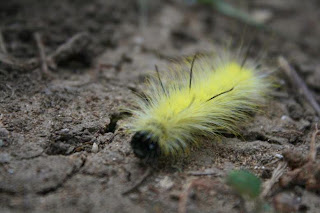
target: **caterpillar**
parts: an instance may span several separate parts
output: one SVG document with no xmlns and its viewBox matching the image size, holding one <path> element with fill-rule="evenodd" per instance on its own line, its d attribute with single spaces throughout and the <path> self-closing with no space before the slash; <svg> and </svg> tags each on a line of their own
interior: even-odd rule
<svg viewBox="0 0 320 213">
<path fill-rule="evenodd" d="M 130 110 L 132 114 L 129 126 L 130 130 L 133 134 L 130 144 L 135 155 L 139 158 L 148 160 L 157 158 L 161 156 L 177 156 L 185 153 L 189 153 L 192 146 L 200 143 L 203 137 L 213 139 L 218 138 L 221 134 L 226 133 L 238 134 L 240 124 L 248 120 L 252 112 L 256 112 L 265 101 L 267 95 L 271 85 L 269 75 L 264 73 L 262 67 L 250 61 L 245 57 L 235 56 L 235 54 L 224 52 L 223 54 L 204 56 L 195 55 L 192 60 L 185 59 L 182 64 L 177 64 L 170 66 L 167 72 L 161 72 L 161 76 L 157 66 L 155 66 L 156 74 L 147 80 L 146 91 L 143 92 L 143 96 L 139 97 L 135 100 L 135 108 Z"/>
</svg>

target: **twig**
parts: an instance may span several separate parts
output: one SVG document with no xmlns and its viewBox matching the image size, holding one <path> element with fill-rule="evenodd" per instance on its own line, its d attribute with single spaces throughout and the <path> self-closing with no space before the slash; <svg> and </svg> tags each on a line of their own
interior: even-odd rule
<svg viewBox="0 0 320 213">
<path fill-rule="evenodd" d="M 80 32 L 82 33 L 78 33 L 73 36 L 63 44 L 56 49 L 57 50 L 48 56 L 47 60 L 51 60 L 57 63 L 67 58 L 68 58 L 68 56 L 81 52 L 88 46 L 91 41 L 89 34 L 85 32 Z"/>
<path fill-rule="evenodd" d="M 245 200 L 241 195 L 237 194 L 234 195 L 239 199 L 239 209 L 240 213 L 247 213 L 248 212 L 246 208 L 245 201 Z"/>
<path fill-rule="evenodd" d="M 133 186 L 121 193 L 122 195 L 126 195 L 132 192 L 138 188 L 146 179 L 146 178 L 152 174 L 152 170 L 149 166 L 148 168 L 144 174 L 139 181 L 136 182 Z"/>
<path fill-rule="evenodd" d="M 276 163 L 282 159 L 276 159 L 264 165 L 266 167 Z"/>
<path fill-rule="evenodd" d="M 9 55 L 4 55 L 0 54 L 0 68 L 1 70 L 10 71 L 17 70 L 15 71 L 25 72 L 29 70 L 32 70 L 36 68 L 37 66 L 36 64 L 32 63 L 28 64 L 24 64 L 11 57 L 7 56 Z"/>
<path fill-rule="evenodd" d="M 320 132 L 319 128 L 318 130 L 318 126 L 316 123 L 315 128 L 315 130 L 312 135 L 312 137 L 310 143 L 309 161 L 314 162 L 316 159 L 316 151 L 317 153 L 316 144 L 316 137 Z"/>
<path fill-rule="evenodd" d="M 194 185 L 195 181 L 196 180 L 194 180 L 187 184 L 187 185 L 185 189 L 181 195 L 180 196 L 178 208 L 178 213 L 186 213 L 187 203 L 190 192 Z"/>
<path fill-rule="evenodd" d="M 197 176 L 218 176 L 217 172 L 213 171 L 191 171 L 187 173 L 188 175 Z"/>
<path fill-rule="evenodd" d="M 7 54 L 7 51 L 5 43 L 2 32 L 1 28 L 0 30 L 0 51 L 5 54 Z"/>
<path fill-rule="evenodd" d="M 290 163 L 293 170 L 288 172 L 287 173 L 287 174 L 281 177 L 279 182 L 281 187 L 286 188 L 290 186 L 296 186 L 294 185 L 304 186 L 307 190 L 319 192 L 320 190 L 320 181 L 318 177 L 318 175 L 320 172 L 320 165 L 316 160 L 316 137 L 320 132 L 316 124 L 316 127 L 314 132 L 313 132 L 310 143 L 310 149 L 308 158 L 303 156 L 299 157 L 303 162 L 301 164 L 297 166 L 296 160 L 294 160 L 292 164 L 292 158 L 287 159 L 288 163 L 289 168 L 290 167 Z M 298 157 L 292 156 L 296 158 Z"/>
<path fill-rule="evenodd" d="M 64 43 L 57 48 L 54 52 L 47 57 L 46 58 L 47 63 L 49 63 L 52 68 L 55 69 L 57 63 L 58 63 L 69 57 L 71 55 L 82 52 L 88 45 L 91 42 L 90 37 L 88 33 L 84 32 L 80 33 L 78 33 L 73 36 Z M 39 59 L 35 58 L 28 60 L 27 64 L 35 64 L 39 67 Z"/>
<path fill-rule="evenodd" d="M 35 33 L 34 35 L 37 45 L 39 52 L 41 65 L 41 69 L 43 72 L 44 73 L 49 73 L 47 63 L 45 51 L 45 49 L 42 39 L 42 35 L 41 37 L 40 33 Z"/>
<path fill-rule="evenodd" d="M 232 5 L 228 3 L 223 0 L 209 0 L 211 1 L 205 0 L 199 0 L 200 4 L 201 3 L 209 4 L 214 8 L 220 13 L 228 17 L 230 17 L 243 22 L 244 23 L 248 25 L 256 27 L 260 29 L 269 30 L 270 32 L 270 29 L 262 23 L 259 22 L 254 19 L 247 13 L 242 10 L 232 6 Z"/>
<path fill-rule="evenodd" d="M 15 88 L 14 90 L 10 85 L 6 84 L 6 86 L 10 89 L 11 93 L 11 94 L 10 98 L 14 96 L 15 92 Z"/>
<path fill-rule="evenodd" d="M 307 86 L 304 82 L 299 76 L 295 70 L 291 67 L 286 59 L 282 57 L 278 57 L 278 62 L 281 68 L 283 69 L 290 80 L 292 85 L 299 89 L 300 90 L 301 88 L 302 93 L 314 109 L 319 116 L 320 116 L 320 107 L 319 105 L 312 94 L 309 90 Z"/>
<path fill-rule="evenodd" d="M 260 196 L 262 199 L 266 198 L 266 197 L 269 193 L 271 189 L 276 182 L 278 182 L 279 179 L 283 174 L 287 166 L 287 162 L 282 162 L 278 164 L 277 168 L 273 171 L 271 179 L 270 179 L 264 183 L 264 188 Z"/>
<path fill-rule="evenodd" d="M 77 34 L 73 36 L 68 40 L 57 48 L 53 53 L 46 57 L 46 63 L 50 65 L 61 62 L 63 60 L 67 58 L 71 55 L 81 52 L 88 46 L 91 40 L 89 34 L 85 32 L 81 32 L 83 33 L 77 33 Z M 0 54 L 0 69 L 10 71 L 14 70 L 22 72 L 32 71 L 40 66 L 41 59 L 40 61 L 39 58 L 32 58 L 25 62 L 20 62 L 16 59 L 13 58 L 3 57 Z"/>
</svg>

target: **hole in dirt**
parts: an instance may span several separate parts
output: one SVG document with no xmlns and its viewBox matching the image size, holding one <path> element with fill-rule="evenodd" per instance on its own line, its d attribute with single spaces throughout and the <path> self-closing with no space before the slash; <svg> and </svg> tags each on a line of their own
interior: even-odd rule
<svg viewBox="0 0 320 213">
<path fill-rule="evenodd" d="M 261 134 L 257 134 L 255 137 L 256 140 L 264 141 L 268 141 L 268 138 L 265 136 Z"/>
<path fill-rule="evenodd" d="M 187 43 L 195 43 L 197 40 L 188 32 L 184 30 L 180 29 L 181 30 L 176 30 L 172 32 L 171 36 L 173 41 L 174 46 L 179 47 L 180 47 L 186 44 Z"/>
<path fill-rule="evenodd" d="M 58 65 L 65 68 L 76 69 L 91 67 L 93 59 L 92 54 L 89 53 L 91 52 L 85 51 L 71 55 L 68 57 L 60 61 L 59 61 Z"/>
<path fill-rule="evenodd" d="M 109 118 L 110 118 L 110 120 L 109 125 L 108 123 L 105 130 L 105 134 L 106 133 L 110 132 L 113 133 L 116 131 L 117 127 L 117 123 L 118 121 L 127 117 L 131 116 L 131 113 L 127 112 L 115 112 L 117 113 L 112 113 Z"/>
</svg>

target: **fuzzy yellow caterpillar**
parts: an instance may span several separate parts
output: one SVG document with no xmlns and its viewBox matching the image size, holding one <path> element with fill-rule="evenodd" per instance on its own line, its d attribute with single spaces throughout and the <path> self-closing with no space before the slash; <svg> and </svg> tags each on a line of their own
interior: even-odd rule
<svg viewBox="0 0 320 213">
<path fill-rule="evenodd" d="M 133 117 L 130 123 L 130 128 L 134 134 L 131 141 L 131 146 L 136 156 L 145 159 L 151 159 L 160 156 L 175 156 L 189 151 L 191 145 L 200 143 L 203 137 L 214 139 L 222 133 L 230 132 L 237 135 L 239 124 L 248 120 L 249 114 L 256 111 L 263 102 L 265 97 L 268 93 L 270 86 L 270 81 L 266 78 L 266 74 L 261 72 L 261 68 L 245 60 L 232 58 L 231 55 L 226 56 L 202 56 L 194 57 L 192 61 L 185 60 L 185 66 L 177 65 L 173 66 L 166 72 L 159 72 L 156 66 L 156 75 L 148 80 L 147 88 L 144 93 L 145 97 L 137 99 L 137 108 L 132 110 Z"/>
</svg>

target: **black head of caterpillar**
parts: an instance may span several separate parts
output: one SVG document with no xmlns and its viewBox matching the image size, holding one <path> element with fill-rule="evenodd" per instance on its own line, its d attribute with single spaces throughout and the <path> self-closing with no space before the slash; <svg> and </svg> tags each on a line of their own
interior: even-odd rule
<svg viewBox="0 0 320 213">
<path fill-rule="evenodd" d="M 135 155 L 139 158 L 142 159 L 154 159 L 160 156 L 160 149 L 157 138 L 153 137 L 152 133 L 151 133 L 147 131 L 138 131 L 140 132 L 136 132 L 132 138 L 131 142 L 131 146 Z"/>
</svg>

